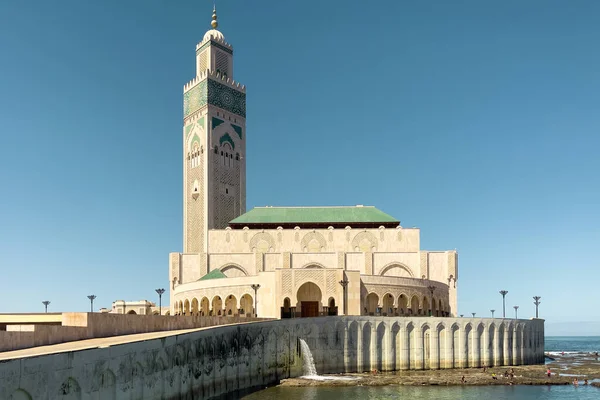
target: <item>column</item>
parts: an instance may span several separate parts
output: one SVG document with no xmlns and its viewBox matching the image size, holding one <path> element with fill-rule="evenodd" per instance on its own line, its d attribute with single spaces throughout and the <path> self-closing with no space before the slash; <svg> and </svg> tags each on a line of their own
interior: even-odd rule
<svg viewBox="0 0 600 400">
<path fill-rule="evenodd" d="M 344 372 L 350 372 L 349 369 L 349 358 L 348 354 L 349 344 L 349 337 L 348 326 L 349 325 L 345 324 L 344 329 L 344 334 L 345 332 L 343 347 L 344 345 L 343 352 L 343 368 Z"/>
<path fill-rule="evenodd" d="M 409 332 L 405 326 L 400 329 L 399 336 L 400 334 L 400 356 L 398 361 L 399 369 L 404 370 L 409 369 L 410 365 L 410 349 Z"/>
<path fill-rule="evenodd" d="M 357 335 L 357 339 L 356 350 L 357 372 L 359 373 L 363 372 L 362 359 L 363 359 L 362 352 L 362 334 L 363 328 L 361 323 L 358 324 Z"/>
<path fill-rule="evenodd" d="M 519 365 L 518 351 L 520 351 L 520 348 L 518 344 L 517 326 L 515 323 L 514 328 L 512 334 L 513 338 L 512 349 L 512 365 Z"/>
<path fill-rule="evenodd" d="M 370 355 L 370 360 L 369 371 L 372 371 L 373 369 L 377 369 L 378 362 L 377 345 L 378 336 L 377 327 L 376 323 L 373 322 L 371 326 L 372 328 L 371 330 L 370 347 L 369 351 Z M 382 357 L 386 357 L 385 356 L 382 350 Z M 381 364 L 383 365 L 383 359 Z"/>
<path fill-rule="evenodd" d="M 429 364 L 431 369 L 440 369 L 440 352 L 439 335 L 439 331 L 435 328 L 431 330 L 431 339 L 432 343 L 431 347 Z"/>
<path fill-rule="evenodd" d="M 458 365 L 461 368 L 465 368 L 471 364 L 469 361 L 469 346 L 470 344 L 468 338 L 467 332 L 464 326 L 460 329 L 459 335 L 460 345 L 459 349 L 460 351 Z M 471 329 L 471 335 L 473 332 Z"/>
<path fill-rule="evenodd" d="M 473 363 L 473 367 L 480 367 L 482 361 L 480 355 L 481 354 L 480 349 L 481 340 L 480 336 L 479 331 L 476 327 L 472 332 L 472 336 L 473 336 L 471 345 L 472 349 Z"/>
<path fill-rule="evenodd" d="M 415 337 L 415 342 L 413 346 L 414 352 L 414 369 L 421 370 L 424 368 L 423 357 L 424 350 L 423 345 L 423 331 L 421 326 L 417 326 L 419 327 L 415 327 L 416 332 Z"/>
<path fill-rule="evenodd" d="M 503 366 L 503 355 L 501 358 L 501 353 L 503 354 L 504 331 L 501 340 L 500 335 L 500 326 L 496 326 L 494 336 L 494 341 L 493 345 L 494 353 L 493 358 L 494 366 Z"/>
<path fill-rule="evenodd" d="M 392 352 L 392 327 L 390 323 L 390 326 L 386 327 L 385 335 L 384 340 L 385 345 L 382 354 L 384 358 L 382 361 L 382 369 L 385 371 L 391 371 L 395 369 L 395 365 L 392 365 L 392 359 L 393 361 Z"/>
<path fill-rule="evenodd" d="M 455 345 L 454 340 L 454 332 L 451 327 L 448 333 L 447 331 L 446 338 L 446 346 L 444 367 L 448 369 L 453 368 L 455 363 L 454 356 L 455 351 L 454 350 Z"/>
<path fill-rule="evenodd" d="M 483 355 L 482 366 L 486 366 L 490 367 L 493 366 L 493 360 L 491 360 L 490 349 L 490 348 L 494 345 L 490 346 L 490 331 L 489 326 L 484 325 L 483 338 Z M 481 339 L 480 342 L 481 344 Z"/>
<path fill-rule="evenodd" d="M 510 336 L 508 335 L 512 335 L 512 331 L 511 333 L 505 325 L 504 335 L 503 346 L 503 356 L 502 365 L 506 366 L 511 365 L 510 346 L 509 347 L 510 341 Z"/>
</svg>

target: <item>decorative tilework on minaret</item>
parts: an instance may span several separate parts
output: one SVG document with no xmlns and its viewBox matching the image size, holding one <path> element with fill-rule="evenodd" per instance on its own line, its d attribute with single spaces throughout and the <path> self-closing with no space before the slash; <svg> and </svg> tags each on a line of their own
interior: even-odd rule
<svg viewBox="0 0 600 400">
<path fill-rule="evenodd" d="M 208 229 L 224 229 L 230 221 L 245 212 L 246 183 L 245 168 L 246 135 L 245 128 L 246 106 L 246 95 L 244 86 L 233 80 L 233 47 L 225 41 L 223 34 L 217 30 L 218 24 L 216 10 L 214 8 L 211 23 L 212 29 L 206 32 L 203 39 L 196 47 L 196 77 L 184 86 L 184 152 L 184 253 L 205 253 L 208 247 Z"/>
</svg>

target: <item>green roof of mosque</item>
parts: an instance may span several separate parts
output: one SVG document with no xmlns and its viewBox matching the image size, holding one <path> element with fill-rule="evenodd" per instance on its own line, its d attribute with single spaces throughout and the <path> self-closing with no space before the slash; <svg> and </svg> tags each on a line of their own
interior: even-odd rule
<svg viewBox="0 0 600 400">
<path fill-rule="evenodd" d="M 301 223 L 398 223 L 400 222 L 391 216 L 372 206 L 347 206 L 343 207 L 257 207 L 230 221 L 230 224 L 273 224 L 280 223 L 284 224 Z"/>
<path fill-rule="evenodd" d="M 198 280 L 204 280 L 217 279 L 226 278 L 226 276 L 221 270 L 217 269 L 215 269 L 202 277 Z"/>
</svg>

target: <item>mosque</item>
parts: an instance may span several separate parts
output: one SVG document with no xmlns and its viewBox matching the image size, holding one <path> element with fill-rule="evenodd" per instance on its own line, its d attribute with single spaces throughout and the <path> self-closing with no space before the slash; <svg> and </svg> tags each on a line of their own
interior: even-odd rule
<svg viewBox="0 0 600 400">
<path fill-rule="evenodd" d="M 455 316 L 457 312 L 458 255 L 456 251 L 428 251 L 420 249 L 420 229 L 402 228 L 399 220 L 372 206 L 308 207 L 258 207 L 246 212 L 246 142 L 250 137 L 246 131 L 246 87 L 233 79 L 233 48 L 219 31 L 216 10 L 213 10 L 211 27 L 196 48 L 196 77 L 184 86 L 183 151 L 183 253 L 170 253 L 169 267 L 171 315 L 235 315 L 277 318 L 293 318 L 329 315 L 416 315 Z"/>
</svg>

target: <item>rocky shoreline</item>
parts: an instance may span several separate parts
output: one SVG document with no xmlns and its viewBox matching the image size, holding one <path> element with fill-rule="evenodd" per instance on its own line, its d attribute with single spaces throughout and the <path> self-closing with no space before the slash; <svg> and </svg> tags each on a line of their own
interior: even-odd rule
<svg viewBox="0 0 600 400">
<path fill-rule="evenodd" d="M 597 357 L 579 354 L 569 354 L 567 355 L 553 356 L 554 360 L 545 365 L 539 365 L 487 368 L 485 372 L 483 368 L 406 371 L 400 371 L 389 373 L 370 373 L 335 375 L 329 375 L 313 379 L 299 378 L 294 378 L 282 380 L 279 386 L 365 386 L 410 385 L 416 386 L 427 385 L 449 386 L 460 385 L 572 385 L 575 378 L 577 378 L 580 386 L 584 386 L 584 380 L 587 379 L 590 385 L 600 388 L 600 361 Z M 505 371 L 514 370 L 514 377 L 505 377 Z M 549 367 L 552 373 L 549 378 L 546 371 Z M 344 379 L 340 379 L 343 375 Z"/>
</svg>

